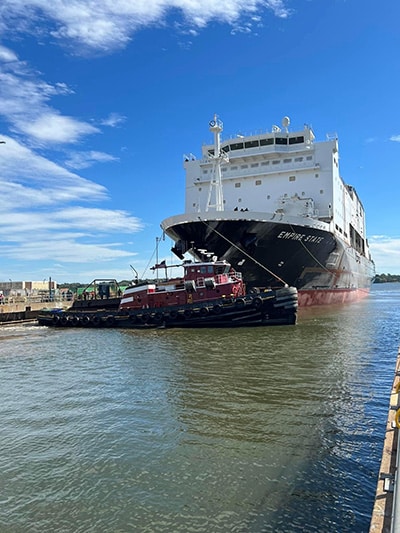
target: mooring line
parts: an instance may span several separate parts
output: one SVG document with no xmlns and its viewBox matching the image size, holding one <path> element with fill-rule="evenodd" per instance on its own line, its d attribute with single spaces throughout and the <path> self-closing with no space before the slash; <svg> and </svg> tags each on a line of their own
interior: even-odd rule
<svg viewBox="0 0 400 533">
<path fill-rule="evenodd" d="M 213 231 L 226 241 L 233 246 L 252 261 L 271 275 L 276 279 L 281 282 L 284 286 L 288 286 L 288 284 L 281 278 L 273 272 L 270 270 L 264 265 L 259 262 L 245 251 L 214 228 L 200 217 L 198 217 L 201 222 L 202 222 Z"/>
</svg>

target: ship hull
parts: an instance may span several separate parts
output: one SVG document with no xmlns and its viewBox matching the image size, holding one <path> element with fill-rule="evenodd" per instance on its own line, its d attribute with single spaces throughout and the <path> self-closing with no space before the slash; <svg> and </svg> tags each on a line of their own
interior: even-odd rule
<svg viewBox="0 0 400 533">
<path fill-rule="evenodd" d="M 176 243 L 172 250 L 179 256 L 189 251 L 197 256 L 201 256 L 201 250 L 206 250 L 229 262 L 236 268 L 241 270 L 248 289 L 254 287 L 273 287 L 283 283 L 298 288 L 299 306 L 328 305 L 355 301 L 368 295 L 374 272 L 373 262 L 368 259 L 320 224 L 301 225 L 295 222 L 253 219 L 249 218 L 209 217 L 189 217 L 184 218 L 174 217 L 163 222 L 162 226 L 164 230 Z"/>
</svg>

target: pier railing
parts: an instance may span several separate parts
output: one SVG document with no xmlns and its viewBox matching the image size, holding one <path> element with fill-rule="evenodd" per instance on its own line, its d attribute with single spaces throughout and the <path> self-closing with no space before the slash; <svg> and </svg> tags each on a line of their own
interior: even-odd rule
<svg viewBox="0 0 400 533">
<path fill-rule="evenodd" d="M 400 347 L 399 349 L 395 369 L 395 373 L 391 395 L 386 426 L 383 450 L 377 486 L 374 506 L 370 526 L 369 533 L 400 533 L 400 474 L 398 469 L 400 464 Z"/>
</svg>

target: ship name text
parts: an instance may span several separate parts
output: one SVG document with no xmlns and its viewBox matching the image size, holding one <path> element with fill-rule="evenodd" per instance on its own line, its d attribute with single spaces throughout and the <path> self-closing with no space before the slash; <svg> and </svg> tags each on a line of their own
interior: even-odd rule
<svg viewBox="0 0 400 533">
<path fill-rule="evenodd" d="M 294 240 L 304 242 L 319 244 L 320 243 L 324 240 L 324 237 L 310 235 L 302 234 L 294 232 L 281 231 L 279 235 L 276 237 L 279 239 L 283 239 Z"/>
</svg>

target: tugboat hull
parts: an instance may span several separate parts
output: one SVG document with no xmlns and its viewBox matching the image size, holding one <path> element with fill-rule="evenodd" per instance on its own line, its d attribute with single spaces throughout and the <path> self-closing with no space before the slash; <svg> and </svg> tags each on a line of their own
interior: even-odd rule
<svg viewBox="0 0 400 533">
<path fill-rule="evenodd" d="M 279 325 L 292 325 L 296 323 L 298 302 L 297 290 L 290 287 L 267 291 L 251 294 L 238 298 L 225 298 L 180 306 L 174 306 L 113 311 L 107 310 L 86 311 L 80 312 L 71 309 L 63 312 L 45 311 L 38 316 L 38 325 L 54 327 L 77 327 L 96 328 L 107 327 L 131 329 L 167 328 L 200 328 L 258 326 Z"/>
</svg>

